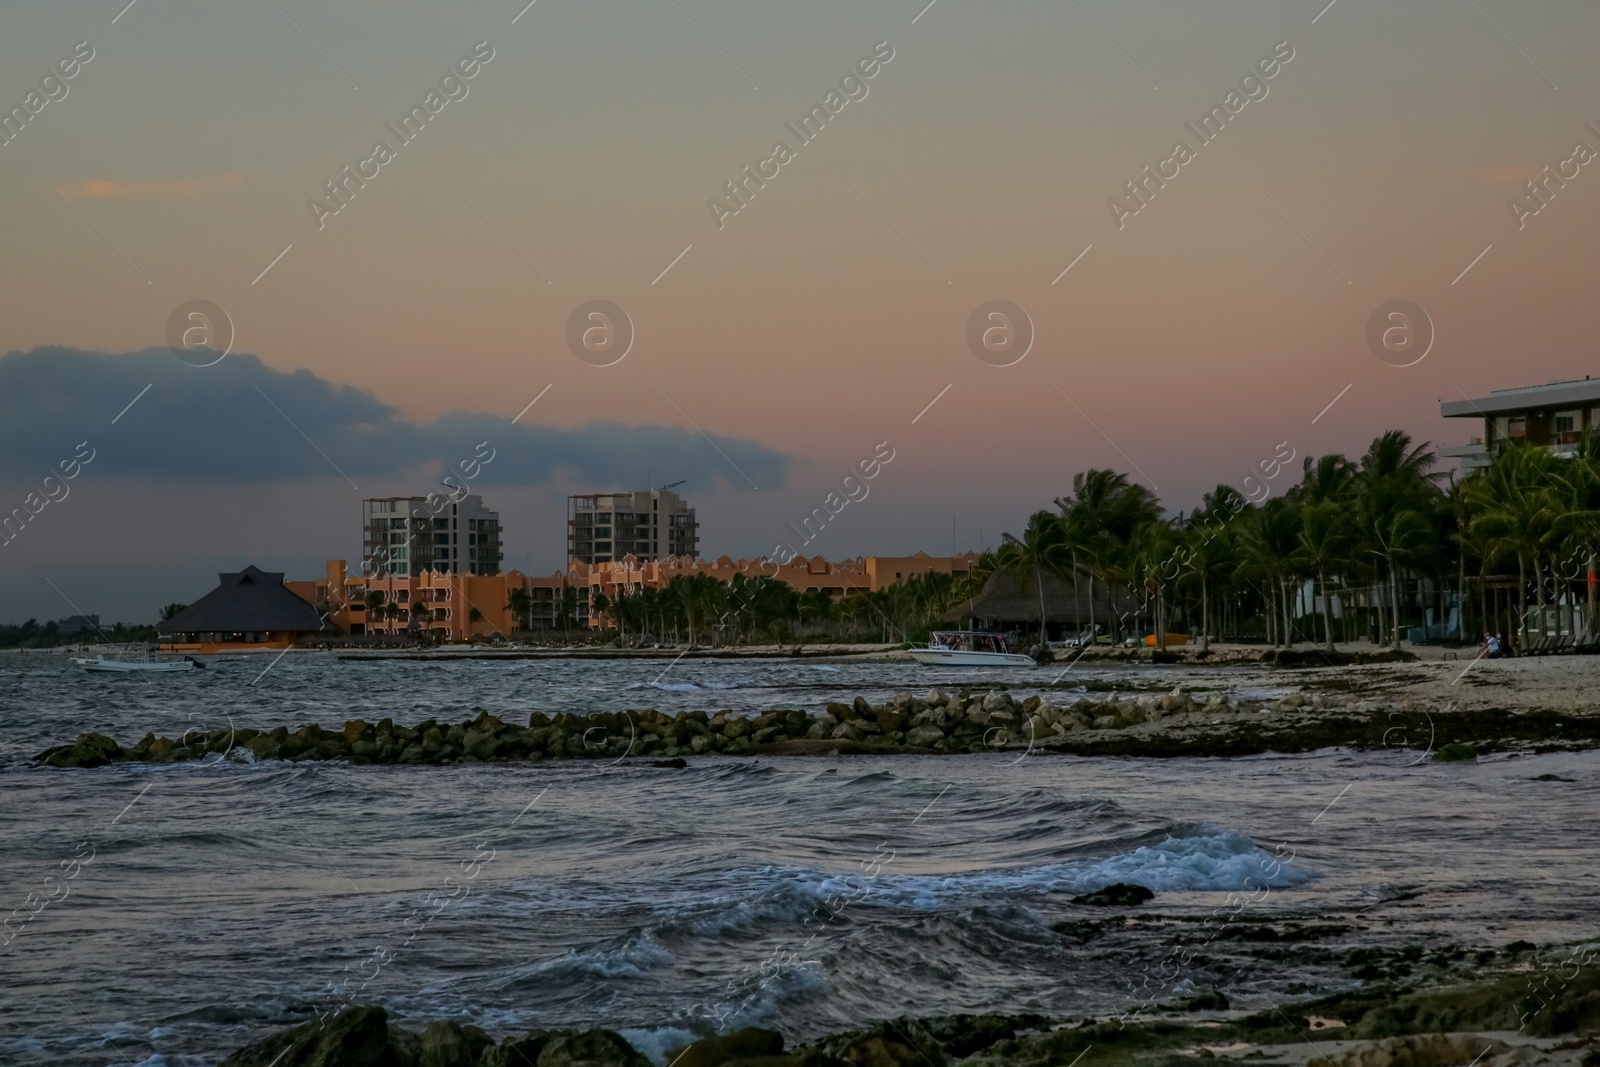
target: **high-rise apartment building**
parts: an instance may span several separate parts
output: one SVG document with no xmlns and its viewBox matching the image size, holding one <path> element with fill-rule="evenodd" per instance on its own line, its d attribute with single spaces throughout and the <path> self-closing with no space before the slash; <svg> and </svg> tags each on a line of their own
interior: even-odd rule
<svg viewBox="0 0 1600 1067">
<path fill-rule="evenodd" d="M 694 510 L 676 493 L 662 490 L 568 496 L 568 558 L 590 564 L 618 561 L 630 555 L 641 561 L 677 557 L 695 558 L 698 554 L 698 526 Z"/>
<path fill-rule="evenodd" d="M 481 495 L 469 494 L 454 500 L 447 493 L 427 497 L 369 498 L 363 502 L 364 573 L 418 576 L 425 570 L 451 574 L 492 575 L 500 573 L 502 557 L 502 532 L 498 513 L 484 507 Z"/>
</svg>

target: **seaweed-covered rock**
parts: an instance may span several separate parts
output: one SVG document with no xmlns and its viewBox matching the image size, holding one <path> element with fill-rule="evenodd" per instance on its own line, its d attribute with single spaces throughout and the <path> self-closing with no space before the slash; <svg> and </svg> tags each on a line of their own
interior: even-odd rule
<svg viewBox="0 0 1600 1067">
<path fill-rule="evenodd" d="M 474 1026 L 462 1026 L 452 1021 L 430 1023 L 422 1035 L 417 1067 L 472 1067 L 477 1064 L 484 1049 L 495 1044 L 484 1031 Z"/>
<path fill-rule="evenodd" d="M 63 768 L 94 768 L 125 757 L 124 750 L 115 740 L 101 733 L 82 733 L 73 744 L 48 750 L 39 757 L 48 766 Z"/>
<path fill-rule="evenodd" d="M 539 1056 L 538 1067 L 653 1067 L 650 1060 L 633 1048 L 620 1034 L 608 1029 L 596 1029 L 582 1032 L 561 1032 L 551 1035 Z"/>
<path fill-rule="evenodd" d="M 753 1027 L 747 1027 L 726 1035 L 706 1037 L 667 1054 L 667 1061 L 677 1067 L 720 1067 L 724 1064 L 760 1057 L 781 1056 L 784 1046 L 783 1036 L 779 1032 Z"/>
<path fill-rule="evenodd" d="M 355 1006 L 342 1011 L 326 1022 L 314 1021 L 274 1034 L 237 1051 L 222 1061 L 221 1067 L 418 1067 L 408 1043 L 391 1036 L 384 1008 L 369 1006 Z"/>
<path fill-rule="evenodd" d="M 1140 905 L 1153 898 L 1155 894 L 1145 886 L 1127 883 L 1115 883 L 1099 890 L 1073 897 L 1071 903 L 1083 905 L 1123 907 Z"/>
</svg>

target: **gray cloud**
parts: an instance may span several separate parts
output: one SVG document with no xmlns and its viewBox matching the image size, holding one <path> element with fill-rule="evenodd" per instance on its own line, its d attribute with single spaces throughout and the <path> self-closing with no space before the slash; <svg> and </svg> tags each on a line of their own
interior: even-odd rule
<svg viewBox="0 0 1600 1067">
<path fill-rule="evenodd" d="M 727 459 L 690 428 L 596 422 L 565 431 L 476 412 L 452 412 L 429 424 L 415 424 L 365 390 L 328 381 L 307 370 L 281 373 L 248 354 L 235 354 L 203 370 L 181 363 L 165 347 L 118 355 L 56 346 L 0 355 L 0 478 L 37 481 L 85 439 L 97 450 L 91 469 L 97 476 L 130 479 L 245 482 L 340 478 L 332 463 L 349 476 L 414 476 L 438 463 L 447 469 L 472 455 L 477 442 L 489 441 L 496 454 L 472 484 L 529 486 L 550 483 L 559 472 L 600 489 L 632 487 L 642 466 L 705 486 L 713 480 L 737 489 L 747 485 L 729 460 L 765 490 L 783 488 L 791 457 L 753 441 L 710 435 Z M 114 426 L 110 422 L 148 385 L 152 386 Z"/>
</svg>

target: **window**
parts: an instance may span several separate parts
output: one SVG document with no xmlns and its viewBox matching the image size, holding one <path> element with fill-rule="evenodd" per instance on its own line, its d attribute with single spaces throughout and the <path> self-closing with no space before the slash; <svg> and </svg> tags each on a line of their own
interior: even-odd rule
<svg viewBox="0 0 1600 1067">
<path fill-rule="evenodd" d="M 391 529 L 404 529 L 406 526 L 406 520 L 403 518 L 391 518 L 389 521 L 389 525 Z"/>
<path fill-rule="evenodd" d="M 1580 410 L 1569 410 L 1555 413 L 1554 424 L 1556 443 L 1565 444 L 1577 444 L 1581 438 L 1581 422 L 1582 414 Z"/>
<path fill-rule="evenodd" d="M 1512 417 L 1507 420 L 1506 434 L 1509 439 L 1520 440 L 1525 439 L 1526 435 L 1526 421 L 1524 417 Z"/>
</svg>

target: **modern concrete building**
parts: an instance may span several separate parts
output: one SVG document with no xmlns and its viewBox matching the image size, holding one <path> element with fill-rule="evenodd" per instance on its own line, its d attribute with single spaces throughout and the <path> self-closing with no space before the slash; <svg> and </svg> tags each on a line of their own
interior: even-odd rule
<svg viewBox="0 0 1600 1067">
<path fill-rule="evenodd" d="M 436 493 L 426 497 L 369 498 L 363 502 L 363 549 L 369 575 L 419 576 L 425 571 L 449 574 L 498 575 L 502 560 L 502 530 L 498 513 L 484 507 L 481 495 L 467 494 L 454 499 L 450 494 Z"/>
<path fill-rule="evenodd" d="M 698 526 L 695 512 L 682 497 L 666 489 L 568 496 L 568 560 L 592 565 L 620 561 L 630 556 L 637 560 L 655 560 L 682 557 L 693 559 L 698 555 Z"/>
<path fill-rule="evenodd" d="M 1463 474 L 1485 467 L 1506 442 L 1521 442 L 1542 447 L 1558 455 L 1571 455 L 1588 431 L 1600 428 L 1600 379 L 1584 379 L 1493 391 L 1483 398 L 1440 401 L 1440 413 L 1442 417 L 1480 419 L 1484 432 L 1471 438 L 1466 445 L 1440 448 L 1441 455 L 1460 459 Z"/>
</svg>

